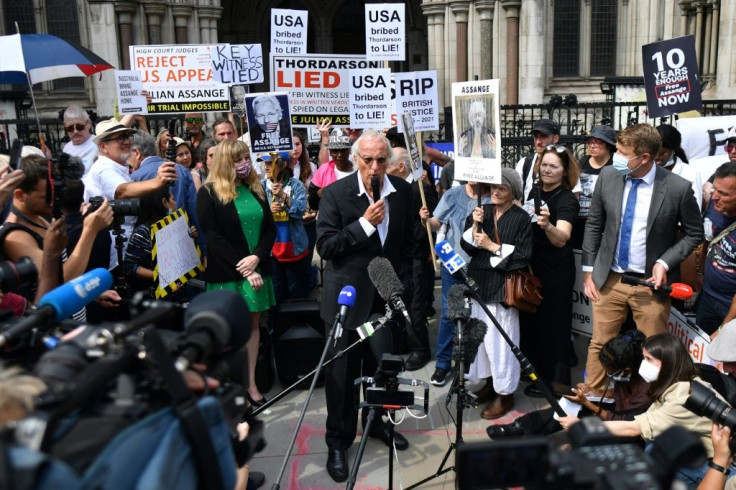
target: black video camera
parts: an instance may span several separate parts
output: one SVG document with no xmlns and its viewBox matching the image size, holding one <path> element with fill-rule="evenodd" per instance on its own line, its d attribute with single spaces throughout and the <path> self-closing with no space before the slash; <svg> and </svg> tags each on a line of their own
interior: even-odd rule
<svg viewBox="0 0 736 490">
<path fill-rule="evenodd" d="M 109 200 L 107 204 L 111 207 L 115 219 L 121 219 L 126 216 L 138 216 L 140 213 L 140 198 L 131 198 L 127 199 Z M 104 202 L 104 197 L 100 196 L 96 196 L 89 199 L 90 206 L 86 214 L 96 211 Z"/>
<path fill-rule="evenodd" d="M 0 262 L 0 291 L 5 293 L 10 292 L 15 292 L 21 289 L 33 288 L 37 284 L 38 278 L 38 272 L 35 264 L 30 257 L 23 257 L 17 261 L 6 261 Z"/>
<path fill-rule="evenodd" d="M 528 489 L 566 489 L 655 490 L 669 487 L 677 469 L 686 465 L 690 466 L 701 465 L 705 462 L 706 453 L 697 436 L 678 426 L 674 426 L 659 435 L 653 442 L 652 451 L 646 454 L 638 445 L 630 440 L 614 437 L 605 427 L 600 418 L 588 417 L 571 426 L 568 436 L 573 447 L 572 451 L 563 451 L 555 447 L 554 441 L 540 437 L 528 437 L 511 440 L 463 444 L 458 446 L 457 459 L 458 487 L 467 490 L 473 490 L 522 486 Z"/>
<path fill-rule="evenodd" d="M 429 399 L 429 385 L 424 381 L 398 378 L 398 374 L 404 369 L 404 362 L 401 356 L 384 353 L 374 377 L 363 377 L 355 379 L 355 399 L 360 408 L 367 407 L 375 407 L 395 410 L 406 408 L 422 411 L 427 414 Z M 421 394 L 419 398 L 424 403 L 416 403 L 416 395 L 415 388 L 424 388 L 423 399 Z M 366 388 L 365 401 L 360 404 L 360 388 L 364 384 Z M 399 390 L 399 385 L 412 386 L 411 390 Z"/>
<path fill-rule="evenodd" d="M 53 217 L 57 219 L 61 217 L 63 209 L 68 201 L 67 196 L 67 187 L 68 181 L 79 181 L 84 174 L 84 166 L 81 160 L 66 153 L 61 153 L 58 157 L 50 160 L 50 171 L 52 178 L 47 181 L 47 200 L 52 209 Z"/>
</svg>

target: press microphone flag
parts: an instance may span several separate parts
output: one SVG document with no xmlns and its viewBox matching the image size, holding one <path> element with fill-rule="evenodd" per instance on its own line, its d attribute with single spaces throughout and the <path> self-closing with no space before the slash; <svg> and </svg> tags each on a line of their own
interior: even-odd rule
<svg viewBox="0 0 736 490">
<path fill-rule="evenodd" d="M 335 330 L 335 345 L 337 344 L 337 340 L 341 337 L 348 310 L 350 308 L 354 306 L 356 297 L 356 291 L 354 287 L 349 285 L 343 287 L 338 296 L 338 304 L 340 308 L 335 320 L 334 330 Z"/>
<path fill-rule="evenodd" d="M 74 313 L 93 301 L 112 286 L 113 278 L 109 271 L 103 268 L 98 268 L 84 274 L 45 294 L 39 302 L 39 307 L 28 316 L 13 324 L 0 335 L 0 347 L 5 345 L 17 339 L 27 332 L 41 325 L 46 325 L 52 323 L 58 323 L 69 318 Z"/>
<path fill-rule="evenodd" d="M 454 274 L 463 268 L 467 264 L 462 257 L 456 253 L 452 247 L 447 241 L 443 240 L 444 241 L 437 242 L 435 246 L 435 251 L 446 269 L 452 274 Z"/>
</svg>

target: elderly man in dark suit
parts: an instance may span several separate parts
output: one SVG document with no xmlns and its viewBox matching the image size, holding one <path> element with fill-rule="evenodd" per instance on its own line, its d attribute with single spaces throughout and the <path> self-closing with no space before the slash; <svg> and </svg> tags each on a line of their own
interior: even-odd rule
<svg viewBox="0 0 736 490">
<path fill-rule="evenodd" d="M 601 346 L 617 335 L 630 307 L 638 329 L 648 336 L 665 332 L 670 310 L 670 298 L 654 290 L 680 278 L 679 265 L 703 239 L 703 226 L 690 182 L 656 165 L 654 159 L 661 147 L 661 140 L 655 128 L 645 124 L 638 124 L 621 130 L 617 136 L 617 150 L 613 158 L 613 165 L 602 169 L 593 194 L 584 236 L 582 263 L 585 295 L 593 301 L 593 334 L 588 352 L 586 384 L 593 394 L 602 394 L 606 372 L 597 359 Z M 624 284 L 621 280 L 623 274 L 632 275 L 653 283 L 655 289 Z"/>
<path fill-rule="evenodd" d="M 367 273 L 368 264 L 374 257 L 384 257 L 389 260 L 400 277 L 410 273 L 414 243 L 410 185 L 402 179 L 386 175 L 388 163 L 392 156 L 391 146 L 383 135 L 374 131 L 365 131 L 353 145 L 352 154 L 359 171 L 336 182 L 323 189 L 317 228 L 317 251 L 327 262 L 322 293 L 321 315 L 329 330 L 336 316 L 339 291 L 348 284 L 356 289 L 356 301 L 345 322 L 345 331 L 327 354 L 331 356 L 358 340 L 356 328 L 367 320 L 370 313 L 385 313 L 385 304 L 372 284 Z M 325 384 L 327 408 L 326 441 L 328 448 L 327 471 L 336 482 L 344 481 L 349 477 L 346 452 L 353 442 L 357 429 L 357 410 L 353 397 L 353 381 L 362 374 L 374 375 L 381 354 L 391 350 L 390 329 L 382 328 L 370 339 L 371 343 L 360 344 L 326 369 Z M 370 435 L 379 438 L 388 444 L 389 438 L 385 424 L 377 417 Z M 380 199 L 374 202 L 371 187 L 371 177 L 378 177 L 380 184 Z M 404 437 L 395 433 L 396 449 L 406 449 L 409 445 Z M 376 342 L 378 336 L 389 336 L 381 341 Z"/>
</svg>

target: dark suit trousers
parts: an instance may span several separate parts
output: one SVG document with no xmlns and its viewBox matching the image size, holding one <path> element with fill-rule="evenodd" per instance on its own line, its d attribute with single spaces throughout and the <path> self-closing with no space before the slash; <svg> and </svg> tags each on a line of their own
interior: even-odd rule
<svg viewBox="0 0 736 490">
<path fill-rule="evenodd" d="M 434 270 L 432 264 L 425 257 L 421 258 L 413 258 L 413 292 L 409 312 L 412 322 L 411 331 L 407 331 L 407 344 L 410 350 L 420 355 L 431 355 L 430 348 L 427 320 L 425 314 L 427 308 L 429 304 L 429 299 L 427 292 L 426 284 L 429 279 L 434 280 Z"/>
<path fill-rule="evenodd" d="M 347 450 L 352 444 L 357 433 L 357 405 L 355 396 L 354 381 L 361 376 L 374 376 L 382 353 L 391 353 L 392 342 L 390 325 L 387 324 L 366 341 L 360 343 L 325 369 L 325 389 L 327 412 L 325 442 L 330 449 Z M 328 360 L 358 340 L 359 336 L 356 331 L 345 329 L 336 346 L 331 341 L 327 355 Z M 373 431 L 382 429 L 382 411 L 378 411 L 373 424 Z M 381 301 L 378 311 L 374 305 L 373 311 L 380 313 L 385 312 Z M 326 331 L 328 334 L 333 325 L 326 325 Z M 364 410 L 363 419 L 364 423 L 368 412 Z"/>
</svg>

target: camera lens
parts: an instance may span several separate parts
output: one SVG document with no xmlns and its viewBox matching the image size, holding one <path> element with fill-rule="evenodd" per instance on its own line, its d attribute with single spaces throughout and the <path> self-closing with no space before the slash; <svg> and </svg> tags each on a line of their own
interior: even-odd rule
<svg viewBox="0 0 736 490">
<path fill-rule="evenodd" d="M 109 202 L 114 214 L 117 216 L 138 216 L 140 213 L 140 198 L 130 198 L 128 199 L 120 199 Z"/>
<path fill-rule="evenodd" d="M 31 286 L 36 284 L 38 277 L 37 269 L 34 262 L 28 257 L 23 257 L 15 262 L 10 261 L 0 262 L 0 290 L 4 292 L 12 292 L 18 290 L 22 285 Z"/>
<path fill-rule="evenodd" d="M 692 412 L 698 415 L 707 417 L 714 422 L 729 427 L 732 431 L 736 429 L 736 413 L 728 403 L 718 398 L 714 392 L 701 384 L 696 382 L 692 382 L 690 395 L 685 402 L 685 407 Z"/>
</svg>

